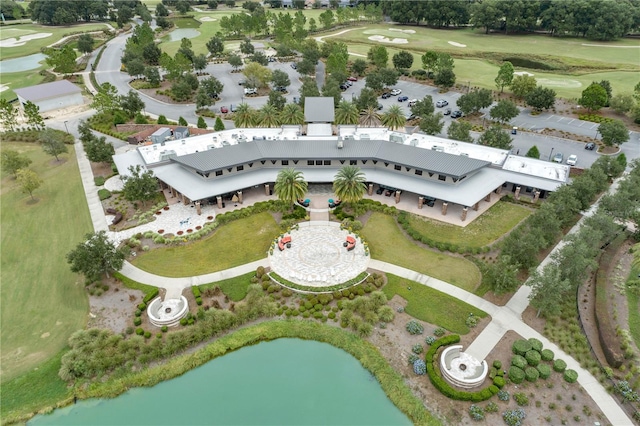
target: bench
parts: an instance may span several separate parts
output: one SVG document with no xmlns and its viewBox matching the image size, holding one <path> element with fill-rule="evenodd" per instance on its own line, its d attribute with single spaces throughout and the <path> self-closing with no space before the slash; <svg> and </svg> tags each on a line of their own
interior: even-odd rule
<svg viewBox="0 0 640 426">
<path fill-rule="evenodd" d="M 279 240 L 278 243 L 278 247 L 280 251 L 283 251 L 285 248 L 285 246 L 290 248 L 291 241 L 291 237 L 292 236 L 288 235 Z"/>
<path fill-rule="evenodd" d="M 115 216 L 113 220 L 112 219 L 112 224 L 114 225 L 120 222 L 123 218 L 123 217 L 122 213 L 117 212 Z"/>
<path fill-rule="evenodd" d="M 350 251 L 354 249 L 356 244 L 356 239 L 350 235 L 346 237 L 346 245 L 347 251 Z"/>
</svg>

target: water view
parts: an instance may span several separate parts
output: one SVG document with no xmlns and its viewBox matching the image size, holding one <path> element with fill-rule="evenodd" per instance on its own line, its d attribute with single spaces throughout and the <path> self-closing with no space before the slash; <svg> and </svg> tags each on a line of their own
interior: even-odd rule
<svg viewBox="0 0 640 426">
<path fill-rule="evenodd" d="M 21 57 L 13 59 L 4 60 L 0 61 L 0 72 L 5 73 L 9 73 L 25 71 L 38 68 L 41 66 L 40 62 L 45 61 L 46 55 L 42 53 L 37 53 L 30 55 Z"/>
<path fill-rule="evenodd" d="M 175 379 L 161 383 L 151 388 L 135 388 L 115 399 L 82 401 L 75 405 L 57 410 L 53 414 L 35 417 L 28 425 L 108 425 L 123 424 L 150 425 L 209 424 L 213 425 L 246 424 L 275 425 L 293 424 L 300 425 L 357 425 L 410 425 L 409 419 L 392 404 L 375 379 L 357 360 L 347 353 L 324 343 L 294 339 L 280 339 L 244 348 L 214 360 Z"/>
<path fill-rule="evenodd" d="M 169 41 L 178 41 L 185 37 L 189 39 L 194 38 L 200 35 L 200 33 L 198 30 L 190 28 L 184 28 L 182 29 L 177 29 L 173 31 L 168 34 Z"/>
</svg>

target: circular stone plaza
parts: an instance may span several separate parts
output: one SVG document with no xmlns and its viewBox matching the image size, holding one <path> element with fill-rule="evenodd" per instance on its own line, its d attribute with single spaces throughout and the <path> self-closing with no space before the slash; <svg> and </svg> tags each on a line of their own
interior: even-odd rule
<svg viewBox="0 0 640 426">
<path fill-rule="evenodd" d="M 274 243 L 269 255 L 269 260 L 272 271 L 287 280 L 300 285 L 312 287 L 328 287 L 343 283 L 355 278 L 368 268 L 370 258 L 366 245 L 358 236 L 353 233 L 341 228 L 339 223 L 323 221 L 300 222 L 298 229 L 293 229 L 279 237 Z"/>
</svg>

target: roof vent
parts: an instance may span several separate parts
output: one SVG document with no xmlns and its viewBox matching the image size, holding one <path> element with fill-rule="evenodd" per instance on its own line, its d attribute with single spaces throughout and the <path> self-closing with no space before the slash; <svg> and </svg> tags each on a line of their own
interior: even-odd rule
<svg viewBox="0 0 640 426">
<path fill-rule="evenodd" d="M 343 144 L 343 140 L 340 138 L 338 138 L 337 143 L 337 147 L 338 149 L 342 149 L 344 145 Z"/>
</svg>

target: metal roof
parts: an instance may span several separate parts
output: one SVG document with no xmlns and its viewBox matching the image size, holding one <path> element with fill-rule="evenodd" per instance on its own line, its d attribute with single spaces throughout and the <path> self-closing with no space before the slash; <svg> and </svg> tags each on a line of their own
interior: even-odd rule
<svg viewBox="0 0 640 426">
<path fill-rule="evenodd" d="M 79 93 L 82 92 L 80 88 L 67 80 L 62 80 L 13 90 L 15 93 L 27 101 L 31 101 L 34 102 L 45 99 Z"/>
<path fill-rule="evenodd" d="M 305 122 L 321 122 L 332 123 L 335 118 L 334 97 L 305 97 L 304 113 L 305 115 Z"/>
<path fill-rule="evenodd" d="M 338 140 L 259 140 L 246 142 L 182 156 L 171 160 L 201 172 L 206 173 L 255 161 L 277 159 L 302 160 L 345 159 L 374 160 L 396 164 L 403 166 L 455 177 L 461 177 L 487 166 L 490 162 L 452 154 L 379 140 L 350 140 L 342 141 L 342 148 L 338 148 Z"/>
</svg>

